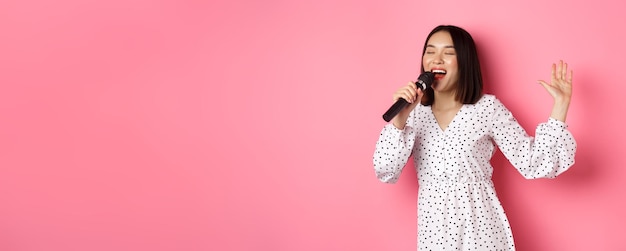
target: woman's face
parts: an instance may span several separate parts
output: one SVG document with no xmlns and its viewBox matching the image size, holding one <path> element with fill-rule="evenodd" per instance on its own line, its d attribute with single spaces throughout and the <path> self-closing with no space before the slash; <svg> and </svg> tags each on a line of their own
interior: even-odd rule
<svg viewBox="0 0 626 251">
<path fill-rule="evenodd" d="M 427 42 L 427 46 L 424 54 L 422 63 L 425 71 L 435 72 L 435 80 L 432 86 L 433 90 L 437 92 L 452 92 L 456 91 L 457 85 L 459 79 L 458 70 L 458 65 L 456 53 L 452 39 L 448 31 L 439 31 L 432 35 Z"/>
</svg>

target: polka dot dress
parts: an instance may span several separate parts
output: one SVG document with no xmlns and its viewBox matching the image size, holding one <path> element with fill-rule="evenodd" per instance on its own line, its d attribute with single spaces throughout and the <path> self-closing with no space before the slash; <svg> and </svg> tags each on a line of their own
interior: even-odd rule
<svg viewBox="0 0 626 251">
<path fill-rule="evenodd" d="M 491 179 L 493 170 L 490 160 L 497 146 L 516 169 L 527 179 L 542 178 L 554 178 L 574 164 L 576 142 L 564 123 L 551 118 L 545 123 L 538 125 L 534 137 L 529 136 L 507 109 L 494 95 L 485 95 L 475 104 L 467 104 L 462 107 L 445 130 L 440 128 L 432 112 L 431 107 L 418 105 L 410 116 L 404 129 L 400 130 L 390 124 L 384 126 L 377 143 L 373 159 L 376 175 L 382 182 L 395 183 L 411 155 L 414 159 L 419 183 L 418 200 L 418 250 L 515 250 L 514 243 L 508 220 L 498 199 Z"/>
</svg>

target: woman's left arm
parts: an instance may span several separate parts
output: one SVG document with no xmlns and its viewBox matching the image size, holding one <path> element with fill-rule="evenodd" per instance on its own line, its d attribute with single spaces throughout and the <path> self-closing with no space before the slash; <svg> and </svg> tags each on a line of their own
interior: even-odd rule
<svg viewBox="0 0 626 251">
<path fill-rule="evenodd" d="M 560 60 L 558 64 L 553 64 L 551 74 L 551 83 L 541 80 L 538 81 L 548 92 L 553 98 L 554 102 L 551 114 L 551 117 L 557 120 L 564 122 L 566 121 L 567 114 L 572 94 L 572 89 L 573 69 L 568 73 L 568 65 L 561 60 Z"/>
</svg>

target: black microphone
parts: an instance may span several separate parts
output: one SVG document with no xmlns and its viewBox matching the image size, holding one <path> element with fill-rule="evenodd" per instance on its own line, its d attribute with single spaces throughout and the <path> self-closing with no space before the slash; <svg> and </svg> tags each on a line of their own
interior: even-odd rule
<svg viewBox="0 0 626 251">
<path fill-rule="evenodd" d="M 385 114 L 383 114 L 383 118 L 387 123 L 394 117 L 403 109 L 409 104 L 404 98 L 400 98 L 389 108 Z M 430 72 L 425 72 L 420 74 L 416 82 L 417 87 L 423 91 L 430 87 L 434 81 L 434 73 Z"/>
</svg>

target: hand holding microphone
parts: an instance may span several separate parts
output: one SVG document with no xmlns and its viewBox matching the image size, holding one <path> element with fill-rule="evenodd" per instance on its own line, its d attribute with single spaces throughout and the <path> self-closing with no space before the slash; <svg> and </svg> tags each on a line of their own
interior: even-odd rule
<svg viewBox="0 0 626 251">
<path fill-rule="evenodd" d="M 431 72 L 425 72 L 420 75 L 415 83 L 411 82 L 394 93 L 394 99 L 396 101 L 387 111 L 383 116 L 383 119 L 387 122 L 391 121 L 398 114 L 398 117 L 396 120 L 404 121 L 401 123 L 405 123 L 411 110 L 412 111 L 419 102 L 415 102 L 420 100 L 423 93 L 422 91 L 430 87 L 434 80 L 434 74 Z M 393 124 L 397 127 L 400 128 L 396 123 Z"/>
</svg>

